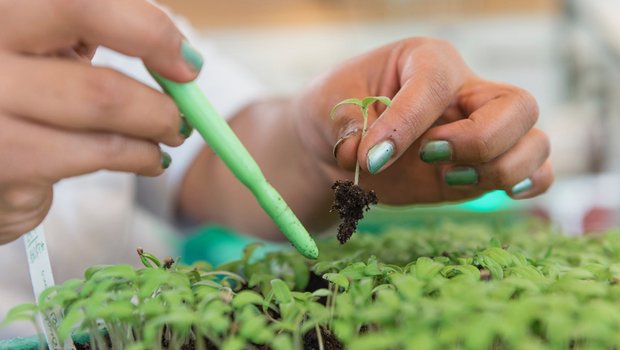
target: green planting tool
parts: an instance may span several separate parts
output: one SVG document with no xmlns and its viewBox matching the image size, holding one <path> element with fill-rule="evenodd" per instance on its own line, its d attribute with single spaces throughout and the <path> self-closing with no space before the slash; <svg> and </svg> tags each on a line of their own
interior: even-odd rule
<svg viewBox="0 0 620 350">
<path fill-rule="evenodd" d="M 225 120 L 220 116 L 195 82 L 177 83 L 166 79 L 151 71 L 151 74 L 167 94 L 171 96 L 185 117 L 233 173 L 253 194 L 261 206 L 297 250 L 307 258 L 316 259 L 319 253 L 315 242 L 296 216 L 277 191 L 266 180 L 260 168 Z"/>
</svg>

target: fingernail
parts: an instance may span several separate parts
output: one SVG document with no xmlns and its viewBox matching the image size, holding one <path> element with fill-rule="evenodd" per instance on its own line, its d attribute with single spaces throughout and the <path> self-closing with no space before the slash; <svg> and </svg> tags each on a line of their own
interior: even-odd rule
<svg viewBox="0 0 620 350">
<path fill-rule="evenodd" d="M 525 192 L 532 188 L 533 184 L 532 180 L 530 178 L 526 178 L 526 179 L 518 183 L 512 187 L 511 192 L 514 196 L 515 195 Z"/>
<path fill-rule="evenodd" d="M 193 127 L 189 123 L 185 117 L 186 116 L 181 115 L 181 120 L 180 127 L 179 131 L 182 136 L 186 139 L 190 136 L 193 131 Z"/>
<path fill-rule="evenodd" d="M 377 144 L 370 149 L 367 156 L 367 166 L 370 172 L 370 173 L 374 174 L 380 170 L 390 159 L 394 153 L 394 145 L 389 141 L 384 141 Z"/>
<path fill-rule="evenodd" d="M 355 129 L 348 132 L 343 135 L 345 136 L 340 137 L 336 143 L 334 145 L 333 150 L 333 154 L 334 158 L 337 158 L 337 152 L 340 145 L 346 140 L 352 136 L 358 134 L 360 131 L 360 129 L 356 128 Z"/>
<path fill-rule="evenodd" d="M 420 158 L 425 162 L 430 163 L 440 161 L 448 161 L 452 159 L 452 149 L 451 145 L 448 141 L 442 140 L 428 141 L 422 148 L 420 152 Z"/>
<path fill-rule="evenodd" d="M 455 168 L 447 172 L 446 173 L 444 179 L 447 184 L 451 186 L 473 185 L 478 182 L 478 175 L 475 169 L 471 167 L 462 167 L 458 168 Z"/>
<path fill-rule="evenodd" d="M 183 40 L 181 47 L 181 53 L 184 59 L 196 72 L 200 71 L 204 63 L 202 55 L 186 40 Z"/>
<path fill-rule="evenodd" d="M 161 165 L 163 169 L 167 169 L 170 165 L 172 160 L 170 154 L 164 151 L 161 151 L 161 155 L 160 159 Z"/>
</svg>

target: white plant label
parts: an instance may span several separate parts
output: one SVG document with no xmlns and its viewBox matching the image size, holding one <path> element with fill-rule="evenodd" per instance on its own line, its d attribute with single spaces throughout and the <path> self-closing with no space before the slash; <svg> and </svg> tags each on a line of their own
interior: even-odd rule
<svg viewBox="0 0 620 350">
<path fill-rule="evenodd" d="M 24 235 L 24 240 L 28 261 L 31 280 L 35 297 L 38 303 L 38 297 L 43 290 L 50 286 L 54 286 L 54 281 L 46 242 L 45 240 L 43 227 L 41 225 Z M 42 320 L 45 337 L 49 348 L 55 350 L 75 350 L 75 346 L 70 338 L 62 345 L 55 330 L 62 318 L 62 312 L 59 310 L 54 310 L 46 313 Z"/>
</svg>

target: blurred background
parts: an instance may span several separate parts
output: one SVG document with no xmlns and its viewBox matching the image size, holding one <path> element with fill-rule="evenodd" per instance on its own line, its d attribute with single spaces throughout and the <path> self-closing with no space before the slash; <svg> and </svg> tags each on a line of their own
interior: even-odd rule
<svg viewBox="0 0 620 350">
<path fill-rule="evenodd" d="M 540 125 L 552 138 L 552 156 L 558 179 L 554 187 L 545 196 L 525 202 L 513 202 L 500 193 L 490 195 L 475 203 L 458 207 L 467 210 L 497 211 L 518 208 L 549 219 L 570 234 L 602 230 L 620 225 L 620 98 L 620 27 L 620 1 L 616 0 L 260 0 L 164 0 L 160 1 L 189 20 L 203 36 L 216 44 L 221 51 L 236 59 L 259 79 L 273 94 L 291 93 L 303 87 L 310 79 L 341 60 L 395 40 L 412 36 L 429 36 L 446 39 L 455 45 L 475 72 L 488 79 L 508 82 L 525 88 L 537 98 L 541 112 Z"/>
</svg>

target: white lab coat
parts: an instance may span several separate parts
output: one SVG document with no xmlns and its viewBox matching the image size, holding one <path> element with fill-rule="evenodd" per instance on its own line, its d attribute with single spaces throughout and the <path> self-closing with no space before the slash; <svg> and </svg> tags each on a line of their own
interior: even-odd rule
<svg viewBox="0 0 620 350">
<path fill-rule="evenodd" d="M 173 149 L 165 148 L 172 156 L 172 164 L 165 174 L 157 178 L 142 178 L 129 174 L 105 171 L 60 181 L 54 188 L 54 200 L 50 211 L 43 224 L 46 234 L 54 276 L 57 284 L 70 278 L 81 277 L 84 270 L 90 265 L 129 263 L 137 266 L 139 261 L 134 249 L 139 246 L 159 256 L 176 255 L 175 240 L 179 240 L 179 229 L 175 227 L 172 206 L 180 183 L 190 163 L 205 144 L 195 131 L 192 136 L 180 147 Z M 192 43 L 203 53 L 205 65 L 197 81 L 216 108 L 224 116 L 230 116 L 260 94 L 262 90 L 258 83 L 239 66 L 224 57 L 213 47 L 196 37 L 182 22 L 181 27 Z M 0 320 L 4 319 L 7 311 L 15 304 L 34 301 L 23 241 L 19 240 L 0 246 Z M 127 57 L 101 47 L 94 59 L 95 64 L 109 66 L 150 85 L 156 86 L 138 59 Z M 0 330 L 0 339 L 34 334 L 34 328 L 23 323 Z"/>
</svg>

